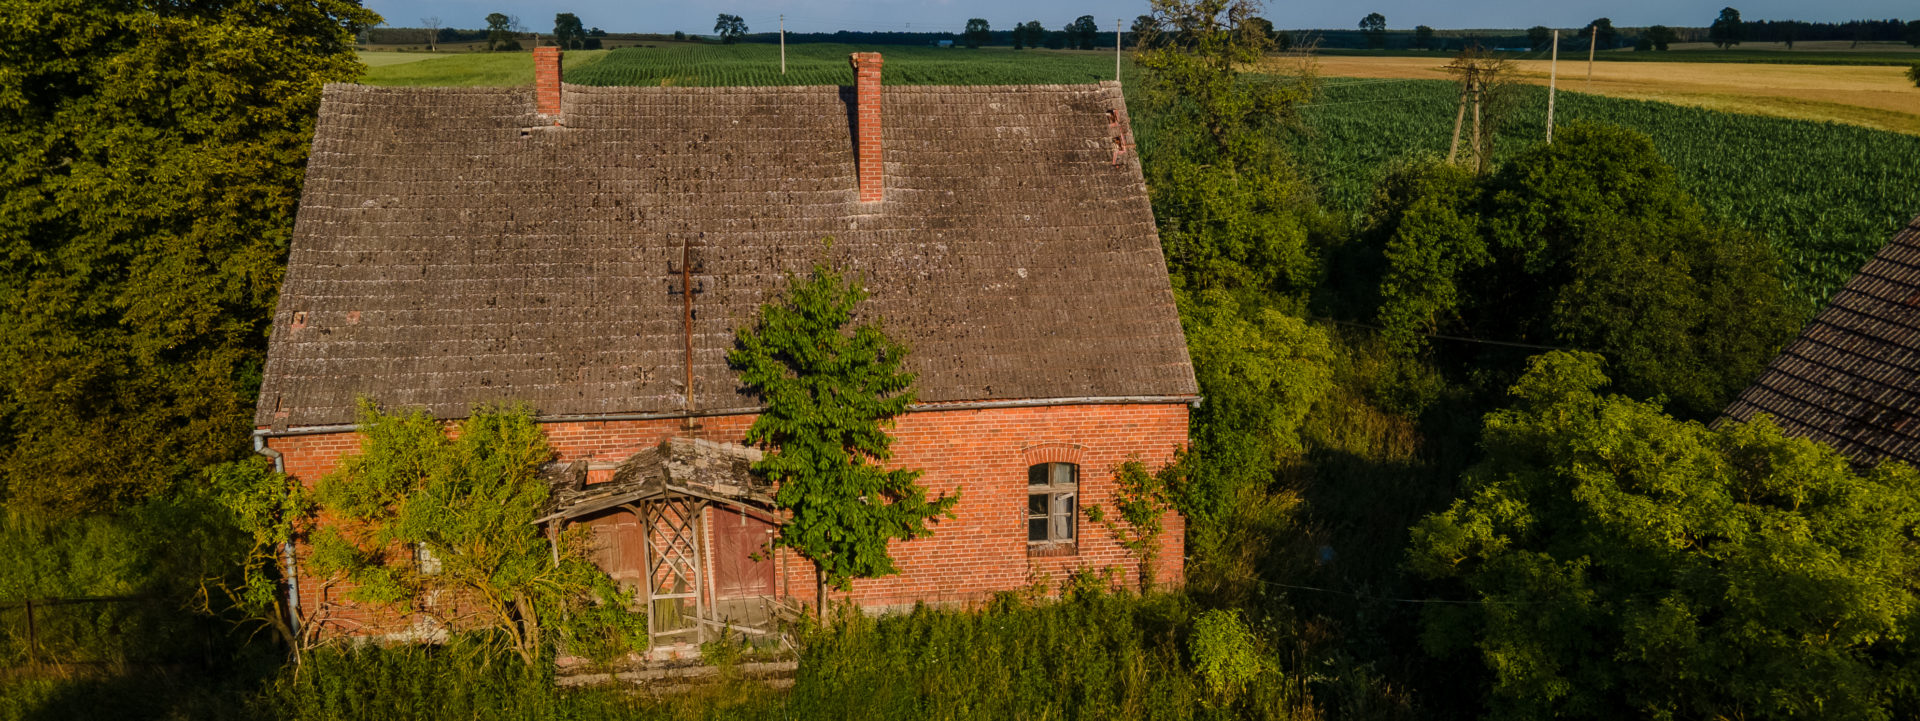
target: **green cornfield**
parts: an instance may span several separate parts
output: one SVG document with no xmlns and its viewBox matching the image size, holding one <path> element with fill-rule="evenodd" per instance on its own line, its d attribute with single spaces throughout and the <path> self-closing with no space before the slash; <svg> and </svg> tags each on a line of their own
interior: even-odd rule
<svg viewBox="0 0 1920 721">
<path fill-rule="evenodd" d="M 780 47 L 770 44 L 744 44 L 729 46 L 681 45 L 646 48 L 624 48 L 610 51 L 603 59 L 567 73 L 568 82 L 590 85 L 621 86 L 849 85 L 853 79 L 848 57 L 851 52 L 877 50 L 884 54 L 883 84 L 896 85 L 961 84 L 1042 84 L 1087 83 L 1114 79 L 1114 59 L 1111 52 L 1069 52 L 1033 49 L 1016 51 L 1005 48 L 964 49 L 909 46 L 862 47 L 837 44 L 795 44 L 787 46 L 787 73 L 780 73 Z"/>
<path fill-rule="evenodd" d="M 1844 125 L 1725 113 L 1663 103 L 1620 99 L 1562 91 L 1556 101 L 1556 124 L 1580 120 L 1616 124 L 1646 133 L 1686 187 L 1713 214 L 1771 239 L 1786 264 L 1791 290 L 1810 307 L 1820 304 L 1920 210 L 1920 137 Z M 1447 152 L 1459 96 L 1458 86 L 1446 81 L 1327 78 L 1318 98 L 1302 109 L 1303 127 L 1289 139 L 1301 169 L 1314 178 L 1328 206 L 1354 215 L 1362 211 L 1375 183 L 1393 162 L 1420 157 L 1442 157 Z M 1547 90 L 1521 86 L 1497 137 L 1496 156 L 1544 139 Z"/>
</svg>

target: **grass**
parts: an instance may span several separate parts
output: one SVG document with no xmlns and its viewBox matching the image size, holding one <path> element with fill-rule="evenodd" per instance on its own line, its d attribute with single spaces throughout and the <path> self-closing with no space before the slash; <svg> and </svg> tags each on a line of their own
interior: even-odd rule
<svg viewBox="0 0 1920 721">
<path fill-rule="evenodd" d="M 877 619 L 850 613 L 828 627 L 805 633 L 802 663 L 790 692 L 771 689 L 723 669 L 716 683 L 687 693 L 658 697 L 622 686 L 556 688 L 550 666 L 527 667 L 509 658 L 488 658 L 469 645 L 368 647 L 317 651 L 297 674 L 285 666 L 263 674 L 184 674 L 162 670 L 82 678 L 0 678 L 0 721 L 47 718 L 355 720 L 460 719 L 493 720 L 666 718 L 675 719 L 1005 719 L 1153 719 L 1314 718 L 1316 708 L 1304 679 L 1338 673 L 1334 665 L 1312 665 L 1273 649 L 1294 641 L 1284 624 L 1255 622 L 1254 651 L 1287 665 L 1269 665 L 1243 691 L 1214 692 L 1196 672 L 1188 654 L 1196 607 L 1182 595 L 1140 596 L 1081 590 L 1065 601 L 1027 604 L 1009 597 L 982 611 L 931 610 Z"/>
<path fill-rule="evenodd" d="M 375 56 L 379 64 L 371 63 L 368 72 L 360 79 L 363 84 L 390 86 L 512 86 L 531 85 L 533 78 L 531 54 L 526 52 L 420 54 L 425 60 L 390 62 L 386 58 L 396 55 L 414 55 L 410 53 L 362 53 L 362 57 Z M 565 61 L 569 70 L 588 68 L 612 51 L 574 51 L 566 54 Z"/>
<path fill-rule="evenodd" d="M 1920 94 L 1904 76 L 1904 68 L 1892 66 L 1788 65 L 1673 62 L 1597 63 L 1589 84 L 1585 62 L 1563 58 L 1559 68 L 1559 88 L 1624 98 L 1651 100 L 1723 111 L 1807 120 L 1840 122 L 1920 136 Z M 1322 73 L 1328 76 L 1388 79 L 1445 79 L 1450 55 L 1431 54 L 1415 57 L 1325 56 L 1318 61 Z M 1550 63 L 1533 55 L 1528 59 L 1510 61 L 1516 77 L 1523 82 L 1543 86 L 1549 83 Z M 1909 62 L 1920 60 L 1920 55 L 1910 55 Z M 1669 53 L 1673 58 L 1693 53 Z"/>
<path fill-rule="evenodd" d="M 656 46 L 600 51 L 572 51 L 564 55 L 568 82 L 590 85 L 847 85 L 853 82 L 848 53 L 877 48 L 835 44 L 796 44 L 787 49 L 787 73 L 780 73 L 779 47 L 765 44 L 722 46 L 664 42 Z M 883 82 L 890 85 L 1086 83 L 1113 79 L 1113 55 L 1096 51 L 1013 50 L 1005 48 L 961 49 L 902 46 L 877 47 L 886 57 Z M 499 86 L 532 84 L 532 65 L 529 53 L 470 53 L 426 56 L 418 61 L 399 60 L 416 54 L 365 52 L 370 67 L 362 82 L 373 85 L 432 86 Z"/>
<path fill-rule="evenodd" d="M 1667 52 L 1643 52 L 1626 48 L 1601 51 L 1595 55 L 1595 60 L 1609 62 L 1649 62 L 1838 65 L 1906 65 L 1920 59 L 1920 49 L 1903 43 L 1874 42 L 1861 44 L 1858 48 L 1845 41 L 1800 42 L 1790 51 L 1781 43 L 1749 43 L 1727 49 L 1719 49 L 1707 42 L 1674 44 Z M 1317 51 L 1322 56 L 1340 58 L 1425 57 L 1448 57 L 1452 53 L 1410 49 L 1370 50 L 1331 48 Z M 1563 35 L 1561 57 L 1565 60 L 1585 60 L 1586 49 Z M 1544 52 L 1503 53 L 1511 59 L 1531 59 L 1547 56 Z"/>
</svg>

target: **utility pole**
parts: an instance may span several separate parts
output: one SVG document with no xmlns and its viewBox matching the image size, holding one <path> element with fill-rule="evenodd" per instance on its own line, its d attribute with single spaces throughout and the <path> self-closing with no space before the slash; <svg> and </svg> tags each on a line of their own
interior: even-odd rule
<svg viewBox="0 0 1920 721">
<path fill-rule="evenodd" d="M 784 14 L 781 13 L 779 26 L 780 32 L 780 54 L 781 74 L 785 76 L 786 72 L 785 46 L 784 41 Z"/>
<path fill-rule="evenodd" d="M 1447 161 L 1450 164 L 1454 163 L 1457 156 L 1460 135 L 1465 115 L 1468 96 L 1473 83 L 1473 72 L 1470 67 L 1466 72 L 1466 82 L 1463 86 L 1458 108 Z"/>
<path fill-rule="evenodd" d="M 1557 77 L 1558 29 L 1553 31 L 1553 42 L 1550 69 L 1549 100 L 1546 123 L 1546 142 L 1551 145 L 1553 136 L 1555 101 Z"/>
<path fill-rule="evenodd" d="M 1593 72 L 1593 66 L 1595 54 L 1597 47 L 1597 36 L 1599 28 L 1597 22 L 1592 25 L 1589 53 L 1589 65 L 1587 71 L 1586 87 L 1590 92 Z"/>
<path fill-rule="evenodd" d="M 1115 74 L 1114 78 L 1117 83 L 1121 80 L 1121 59 L 1123 38 L 1122 24 L 1125 20 L 1117 17 L 1116 24 Z"/>
</svg>

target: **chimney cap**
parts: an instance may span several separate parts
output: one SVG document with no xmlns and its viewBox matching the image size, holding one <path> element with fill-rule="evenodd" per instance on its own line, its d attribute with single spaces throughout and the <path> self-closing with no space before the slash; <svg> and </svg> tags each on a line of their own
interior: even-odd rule
<svg viewBox="0 0 1920 721">
<path fill-rule="evenodd" d="M 877 68 L 883 64 L 882 54 L 878 52 L 855 52 L 850 54 L 850 63 L 856 68 L 870 67 Z"/>
</svg>

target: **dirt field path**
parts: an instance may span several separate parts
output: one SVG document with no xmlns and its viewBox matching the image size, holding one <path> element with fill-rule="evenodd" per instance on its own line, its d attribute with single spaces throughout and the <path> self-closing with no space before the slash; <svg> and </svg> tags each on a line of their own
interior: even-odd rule
<svg viewBox="0 0 1920 721">
<path fill-rule="evenodd" d="M 1853 66 L 1663 62 L 1595 62 L 1590 86 L 1585 60 L 1571 61 L 1563 57 L 1560 66 L 1560 89 L 1696 106 L 1716 110 L 1815 120 L 1830 120 L 1920 136 L 1920 90 L 1896 66 Z M 1443 68 L 1451 58 L 1322 56 L 1317 59 L 1321 76 L 1332 77 L 1449 79 Z M 1524 81 L 1546 85 L 1550 65 L 1545 61 L 1519 61 L 1514 63 Z"/>
</svg>

